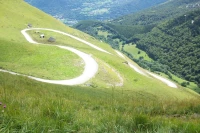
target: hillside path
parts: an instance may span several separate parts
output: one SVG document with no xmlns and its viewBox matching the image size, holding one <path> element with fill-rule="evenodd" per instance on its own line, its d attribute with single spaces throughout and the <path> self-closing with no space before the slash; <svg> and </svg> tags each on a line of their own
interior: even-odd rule
<svg viewBox="0 0 200 133">
<path fill-rule="evenodd" d="M 137 67 L 131 63 L 129 62 L 128 61 L 128 65 L 137 72 L 145 76 L 147 76 L 147 74 L 153 77 L 154 78 L 155 78 L 161 81 L 166 84 L 170 87 L 174 88 L 178 88 L 178 86 L 174 83 L 171 81 L 160 76 L 150 72 L 146 70 L 145 72 L 141 70 Z M 120 52 L 116 50 L 116 52 L 121 58 L 126 59 L 124 55 Z"/>
<path fill-rule="evenodd" d="M 57 30 L 50 29 L 46 28 L 28 28 L 30 29 L 25 29 L 20 32 L 25 36 L 25 37 L 27 40 L 28 41 L 31 43 L 40 44 L 36 42 L 32 40 L 32 39 L 26 32 L 26 31 L 31 30 L 42 30 L 51 31 L 56 33 L 60 33 L 61 34 L 72 38 L 85 44 L 99 51 L 109 54 L 111 54 L 111 53 L 93 44 L 82 39 L 72 35 L 68 33 Z"/>
<path fill-rule="evenodd" d="M 82 84 L 86 82 L 92 78 L 97 73 L 98 69 L 98 65 L 96 61 L 89 55 L 76 49 L 67 46 L 53 45 L 62 49 L 68 50 L 76 54 L 84 60 L 85 65 L 83 73 L 79 76 L 75 78 L 67 80 L 51 80 L 39 78 L 31 76 L 21 74 L 5 70 L 0 69 L 0 71 L 5 72 L 7 72 L 14 75 L 18 75 L 25 76 L 32 79 L 42 82 L 54 84 L 65 85 L 77 85 Z M 85 41 L 81 39 L 71 35 L 57 30 L 42 28 L 31 28 L 29 29 L 25 29 L 21 31 L 21 32 L 28 42 L 32 43 L 33 44 L 43 44 L 34 41 L 26 31 L 31 30 L 47 30 L 59 33 L 64 35 L 69 36 L 86 44 L 98 50 L 103 52 L 108 53 L 108 52 L 96 46 Z M 49 44 L 48 44 L 44 44 L 46 45 L 53 46 Z"/>
</svg>

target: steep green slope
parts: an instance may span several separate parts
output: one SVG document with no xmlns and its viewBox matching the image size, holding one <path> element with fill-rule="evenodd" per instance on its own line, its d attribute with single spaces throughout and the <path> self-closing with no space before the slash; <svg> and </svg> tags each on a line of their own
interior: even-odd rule
<svg viewBox="0 0 200 133">
<path fill-rule="evenodd" d="M 48 55 L 49 50 L 51 54 L 56 54 L 56 52 L 60 52 L 60 49 L 56 49 L 53 47 L 38 45 L 32 45 L 28 43 L 20 32 L 22 29 L 26 28 L 27 23 L 32 23 L 34 27 L 39 27 L 50 28 L 59 30 L 64 31 L 71 34 L 79 37 L 97 45 L 113 54 L 113 55 L 106 54 L 102 52 L 96 50 L 82 43 L 67 37 L 65 38 L 69 41 L 65 42 L 61 41 L 62 45 L 72 46 L 84 52 L 92 55 L 102 67 L 96 77 L 88 82 L 91 84 L 95 84 L 98 88 L 102 88 L 106 87 L 111 88 L 106 84 L 109 84 L 109 80 L 107 81 L 103 79 L 110 75 L 104 70 L 106 68 L 106 64 L 120 73 L 124 80 L 124 84 L 123 88 L 127 90 L 135 90 L 146 91 L 153 94 L 159 93 L 158 98 L 161 92 L 162 93 L 168 97 L 166 94 L 168 93 L 171 97 L 180 97 L 181 99 L 188 95 L 183 91 L 181 92 L 176 89 L 170 88 L 161 82 L 156 80 L 149 80 L 149 78 L 141 75 L 137 73 L 133 70 L 129 68 L 126 64 L 123 64 L 124 60 L 119 58 L 114 50 L 108 45 L 102 42 L 100 42 L 89 36 L 79 31 L 67 27 L 63 24 L 38 10 L 33 8 L 19 0 L 18 1 L 2 2 L 1 7 L 3 17 L 1 25 L 2 28 L 1 33 L 1 46 L 1 57 L 8 57 L 4 62 L 5 58 L 1 58 L 1 63 L 7 64 L 2 68 L 7 69 L 6 66 L 12 63 L 13 65 L 10 66 L 9 70 L 17 72 L 21 71 L 15 71 L 16 66 L 19 64 L 18 59 L 26 57 L 24 62 L 31 63 L 29 59 L 34 55 L 36 56 L 38 53 L 36 52 L 39 48 Z M 35 69 L 41 70 L 41 64 L 34 64 L 33 66 L 29 65 L 20 66 L 22 71 L 25 67 L 27 71 L 25 71 L 22 73 L 29 75 L 28 70 Z M 19 8 L 15 8 L 15 10 L 10 10 L 6 7 L 14 8 L 15 4 L 19 5 Z M 57 57 L 52 57 L 52 62 L 57 63 Z M 60 70 L 56 68 L 52 69 L 53 73 Z M 41 63 L 45 62 L 45 58 L 41 59 Z M 9 50 L 17 50 L 14 53 Z M 99 76 L 103 74 L 101 72 L 106 74 L 103 76 Z M 183 97 L 179 93 L 183 93 Z M 121 87 L 116 87 L 121 90 Z M 171 92 L 168 91 L 173 91 L 173 95 Z M 20 54 L 17 54 L 18 50 Z M 68 55 L 67 51 L 65 54 Z M 132 80 L 137 80 L 137 82 Z M 62 35 L 59 36 L 62 38 Z M 50 49 L 54 48 L 54 50 Z M 34 48 L 37 47 L 38 49 Z M 12 49 L 9 48 L 12 47 Z M 37 58 L 34 59 L 37 60 Z"/>
<path fill-rule="evenodd" d="M 30 23 L 35 27 L 50 28 L 66 32 L 91 42 L 100 47 L 109 51 L 112 55 L 101 52 L 73 39 L 68 37 L 60 41 L 59 38 L 63 38 L 61 34 L 48 33 L 58 37 L 58 39 L 59 45 L 72 46 L 77 49 L 91 55 L 96 60 L 99 65 L 99 70 L 95 77 L 85 84 L 78 86 L 68 86 L 54 85 L 43 83 L 21 76 L 13 75 L 6 73 L 0 72 L 0 132 L 135 132 L 149 132 L 147 131 L 167 132 L 172 130 L 175 132 L 199 132 L 199 105 L 200 103 L 198 94 L 186 88 L 179 86 L 176 88 L 171 88 L 156 79 L 144 76 L 136 72 L 124 63 L 126 61 L 120 58 L 113 49 L 106 44 L 97 40 L 90 36 L 84 33 L 68 27 L 58 21 L 38 10 L 30 6 L 21 0 L 16 0 L 4 1 L 0 0 L 0 28 L 0 63 L 6 64 L 2 69 L 8 69 L 16 72 L 15 67 L 19 64 L 18 60 L 23 58 L 25 63 L 32 63 L 32 66 L 24 64 L 21 67 L 21 71 L 25 74 L 29 75 L 28 71 L 23 71 L 25 67 L 30 70 L 34 68 L 40 70 L 42 64 L 35 64 L 31 62 L 30 57 L 38 55 L 38 50 L 42 50 L 44 55 L 49 55 L 61 53 L 61 55 L 52 57 L 51 61 L 58 64 L 58 56 L 71 55 L 68 51 L 62 53 L 60 49 L 56 49 L 53 45 L 49 46 L 35 45 L 28 43 L 20 32 L 23 29 Z M 121 87 L 115 85 L 119 81 L 116 71 L 120 74 L 124 81 L 124 85 Z M 47 60 L 41 57 L 41 63 Z M 181 129 L 187 125 L 190 121 L 188 128 Z M 56 67 L 52 71 L 59 71 Z M 61 58 L 61 63 L 66 60 Z M 187 120 L 183 120 L 182 117 L 187 118 Z M 6 67 L 11 63 L 10 68 Z M 73 56 L 72 60 L 77 57 Z M 29 33 L 34 37 L 33 33 Z M 36 60 L 39 58 L 33 58 Z"/>
</svg>

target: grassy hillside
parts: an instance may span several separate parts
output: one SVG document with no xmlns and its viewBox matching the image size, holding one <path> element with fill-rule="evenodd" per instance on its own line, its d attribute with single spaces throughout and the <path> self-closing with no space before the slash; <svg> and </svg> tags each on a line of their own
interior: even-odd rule
<svg viewBox="0 0 200 133">
<path fill-rule="evenodd" d="M 70 38 L 50 32 L 44 34 L 49 34 L 57 37 L 59 45 L 71 46 L 91 55 L 99 65 L 98 73 L 91 80 L 84 84 L 79 86 L 66 86 L 46 84 L 32 80 L 26 77 L 13 75 L 0 72 L 0 132 L 149 132 L 167 132 L 171 131 L 176 132 L 199 132 L 199 113 L 200 103 L 198 94 L 186 88 L 180 86 L 176 89 L 169 87 L 163 83 L 155 79 L 141 75 L 122 62 L 124 62 L 108 44 L 101 42 L 84 33 L 68 27 L 51 17 L 45 14 L 37 9 L 30 6 L 21 0 L 1 1 L 0 2 L 0 52 L 0 68 L 30 75 L 29 71 L 43 71 L 47 70 L 55 79 L 55 73 L 59 73 L 60 71 L 69 73 L 72 70 L 60 70 L 59 65 L 67 60 L 60 57 L 70 57 L 69 63 L 80 59 L 70 52 L 55 48 L 52 43 L 52 46 L 33 45 L 27 42 L 20 32 L 23 29 L 30 23 L 35 27 L 50 28 L 66 32 L 86 40 L 112 53 L 111 55 L 100 52 L 88 46 Z M 52 56 L 50 60 L 52 64 L 59 64 L 48 70 L 49 63 L 45 64 L 47 55 Z M 119 73 L 124 81 L 124 85 L 120 87 L 116 85 L 120 80 L 117 73 Z M 37 39 L 33 32 L 29 33 L 33 38 Z M 42 72 L 34 73 L 37 77 Z M 47 77 L 45 72 L 41 75 Z M 40 58 L 37 54 L 41 54 Z M 79 70 L 79 67 L 74 68 Z M 63 38 L 61 41 L 59 38 Z"/>
<path fill-rule="evenodd" d="M 183 100 L 185 101 L 169 100 L 165 101 L 161 100 L 157 101 L 157 95 L 153 95 L 147 92 L 137 91 L 119 91 L 114 88 L 112 89 L 103 89 L 88 87 L 73 87 L 44 84 L 22 77 L 18 77 L 7 74 L 0 73 L 0 95 L 2 104 L 7 106 L 4 110 L 2 105 L 0 105 L 1 110 L 5 111 L 0 113 L 0 131 L 3 132 L 75 132 L 145 132 L 155 132 L 153 131 L 161 132 L 190 132 L 194 133 L 200 131 L 199 126 L 199 101 L 195 100 Z M 127 97 L 126 93 L 130 93 Z"/>
<path fill-rule="evenodd" d="M 137 48 L 136 45 L 125 45 L 124 48 L 124 50 L 128 52 L 129 53 L 131 53 L 134 58 L 139 59 L 143 59 L 148 61 L 152 61 L 151 57 L 150 59 L 149 57 L 145 52 Z"/>
</svg>

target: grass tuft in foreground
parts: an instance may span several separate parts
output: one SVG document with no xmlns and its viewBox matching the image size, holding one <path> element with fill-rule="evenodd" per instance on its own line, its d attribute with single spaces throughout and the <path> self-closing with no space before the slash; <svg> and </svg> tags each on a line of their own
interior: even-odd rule
<svg viewBox="0 0 200 133">
<path fill-rule="evenodd" d="M 0 84 L 0 101 L 2 105 L 0 105 L 0 132 L 76 132 L 153 132 L 175 132 L 173 133 L 182 132 L 200 132 L 200 101 L 196 99 L 192 100 L 184 100 L 180 101 L 170 100 L 164 100 L 150 99 L 137 94 L 137 91 L 129 95 L 125 93 L 122 94 L 121 90 L 111 90 L 103 88 L 77 87 L 60 86 L 45 84 L 30 80 L 24 77 L 14 76 L 5 73 L 1 73 L 0 76 L 1 79 Z M 3 105 L 6 105 L 7 107 L 3 109 Z"/>
</svg>

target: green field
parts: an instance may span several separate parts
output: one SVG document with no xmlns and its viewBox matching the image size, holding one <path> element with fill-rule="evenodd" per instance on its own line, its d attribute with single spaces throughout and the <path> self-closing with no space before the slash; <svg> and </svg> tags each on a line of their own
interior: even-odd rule
<svg viewBox="0 0 200 133">
<path fill-rule="evenodd" d="M 166 101 L 162 100 L 158 101 L 157 96 L 146 92 L 136 91 L 129 91 L 113 89 L 108 89 L 88 87 L 72 87 L 53 85 L 45 84 L 30 80 L 23 77 L 18 77 L 7 74 L 0 73 L 0 78 L 2 79 L 0 82 L 0 102 L 8 106 L 4 110 L 1 104 L 0 108 L 5 111 L 0 113 L 0 131 L 3 132 L 155 132 L 153 131 L 162 132 L 168 132 L 172 130 L 174 132 L 199 132 L 199 116 L 196 114 L 200 111 L 199 101 L 195 100 L 190 100 L 178 101 L 170 100 Z"/>
<path fill-rule="evenodd" d="M 2 44 L 0 46 L 2 51 L 1 53 L 0 60 L 1 60 L 0 64 L 1 68 L 28 75 L 47 79 L 67 79 L 76 77 L 82 74 L 84 66 L 84 62 L 75 54 L 69 51 L 63 50 L 59 48 L 55 47 L 43 46 L 29 44 L 29 46 L 27 45 L 23 45 L 19 43 L 12 43 L 5 41 L 1 41 Z M 15 45 L 18 47 L 13 47 Z M 7 54 L 8 52 L 9 50 L 9 54 Z"/>
<path fill-rule="evenodd" d="M 102 36 L 106 38 L 107 40 L 108 35 L 110 35 L 112 34 L 107 31 L 103 31 L 99 30 L 98 33 L 99 36 Z"/>
<path fill-rule="evenodd" d="M 143 59 L 148 61 L 152 61 L 152 60 L 146 53 L 145 51 L 144 53 L 144 51 L 137 48 L 136 45 L 127 44 L 129 45 L 124 45 L 124 50 L 131 54 L 134 58 L 139 59 L 141 57 L 143 57 Z"/>
<path fill-rule="evenodd" d="M 81 59 L 71 52 L 52 46 L 56 44 L 70 46 L 91 55 L 98 63 L 99 69 L 96 75 L 90 80 L 83 85 L 75 86 L 69 86 L 55 85 L 38 82 L 23 76 L 18 76 L 7 73 L 0 72 L 0 132 L 4 133 L 11 132 L 100 132 L 134 132 L 138 133 L 141 132 L 192 132 L 200 132 L 200 95 L 189 89 L 179 86 L 178 89 L 171 88 L 158 80 L 141 75 L 130 68 L 127 64 L 123 63 L 125 60 L 120 58 L 114 50 L 107 44 L 99 41 L 84 33 L 66 26 L 60 22 L 40 11 L 32 7 L 20 0 L 11 0 L 9 1 L 0 1 L 0 52 L 0 68 L 16 72 L 48 78 L 65 78 L 68 73 L 73 72 L 69 76 L 75 76 L 81 73 L 83 69 L 79 71 Z M 39 31 L 46 34 L 47 37 L 52 36 L 56 38 L 56 42 L 51 46 L 35 45 L 28 43 L 20 31 L 26 27 L 28 23 L 32 23 L 34 27 L 49 28 L 69 33 L 92 43 L 108 51 L 113 54 L 106 54 L 68 37 L 55 33 L 44 31 Z M 33 31 L 28 33 L 36 40 L 43 43 L 48 41 L 39 39 L 37 34 Z M 121 81 L 119 74 L 123 81 L 123 86 L 117 86 Z M 75 67 L 74 71 L 70 68 Z M 61 69 L 64 66 L 69 67 Z M 67 72 L 61 74 L 58 72 Z M 6 108 L 2 107 L 6 104 Z M 58 73 L 58 75 L 53 74 Z"/>
</svg>

